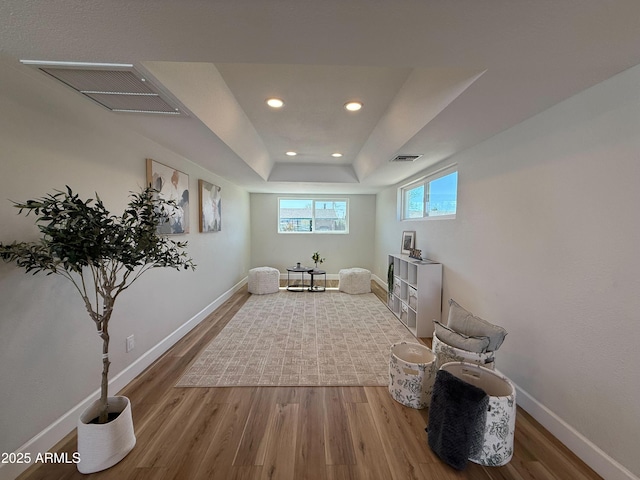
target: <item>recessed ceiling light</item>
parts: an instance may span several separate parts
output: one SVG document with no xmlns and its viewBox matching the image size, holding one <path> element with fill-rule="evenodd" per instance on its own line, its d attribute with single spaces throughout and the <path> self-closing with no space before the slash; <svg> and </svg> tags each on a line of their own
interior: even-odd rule
<svg viewBox="0 0 640 480">
<path fill-rule="evenodd" d="M 344 106 L 345 109 L 349 111 L 357 111 L 361 109 L 363 105 L 361 102 L 356 101 L 347 102 Z"/>
<path fill-rule="evenodd" d="M 268 98 L 266 101 L 267 105 L 273 108 L 279 108 L 283 107 L 284 103 L 285 102 L 281 99 L 277 98 Z"/>
<path fill-rule="evenodd" d="M 336 152 L 337 153 L 332 153 L 331 156 L 337 158 L 344 156 L 340 153 Z"/>
<path fill-rule="evenodd" d="M 297 152 L 293 151 L 287 151 L 286 154 L 288 156 L 296 156 L 297 154 Z"/>
</svg>

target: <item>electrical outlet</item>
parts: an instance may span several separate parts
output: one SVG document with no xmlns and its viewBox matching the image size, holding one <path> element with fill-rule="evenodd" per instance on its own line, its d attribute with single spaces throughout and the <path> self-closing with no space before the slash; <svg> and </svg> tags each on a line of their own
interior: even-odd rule
<svg viewBox="0 0 640 480">
<path fill-rule="evenodd" d="M 132 335 L 126 338 L 126 352 L 129 352 L 134 349 L 135 345 L 134 335 Z"/>
</svg>

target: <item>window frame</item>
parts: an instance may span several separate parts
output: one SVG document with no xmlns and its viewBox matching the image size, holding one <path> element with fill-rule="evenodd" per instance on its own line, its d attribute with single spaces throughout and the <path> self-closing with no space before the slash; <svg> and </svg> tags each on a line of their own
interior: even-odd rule
<svg viewBox="0 0 640 480">
<path fill-rule="evenodd" d="M 457 214 L 458 200 L 458 186 L 459 176 L 457 164 L 453 164 L 445 167 L 402 186 L 398 188 L 399 210 L 399 220 L 404 221 L 443 220 L 451 219 L 455 219 Z M 429 192 L 431 183 L 439 179 L 454 173 L 458 174 L 456 181 L 456 188 L 455 195 L 456 209 L 455 213 L 440 215 L 429 215 L 428 202 Z M 424 187 L 422 203 L 422 216 L 412 217 L 406 216 L 407 210 L 407 200 L 408 192 L 420 187 Z"/>
<path fill-rule="evenodd" d="M 332 234 L 343 235 L 349 233 L 349 211 L 350 207 L 348 198 L 340 197 L 324 197 L 302 196 L 277 196 L 277 234 Z M 281 216 L 280 212 L 281 208 L 281 200 L 289 200 L 310 201 L 312 206 L 311 231 L 283 231 L 280 229 L 281 221 Z M 345 209 L 345 230 L 316 230 L 316 202 L 344 202 L 346 206 Z"/>
</svg>

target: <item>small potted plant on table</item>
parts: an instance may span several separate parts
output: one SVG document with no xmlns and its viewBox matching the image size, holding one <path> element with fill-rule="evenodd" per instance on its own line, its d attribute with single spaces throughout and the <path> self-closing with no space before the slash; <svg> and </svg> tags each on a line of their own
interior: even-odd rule
<svg viewBox="0 0 640 480">
<path fill-rule="evenodd" d="M 326 272 L 322 270 L 318 270 L 318 264 L 321 264 L 326 260 L 320 256 L 319 252 L 315 252 L 311 257 L 315 264 L 315 268 L 309 272 L 311 279 L 309 291 L 326 291 Z M 314 278 L 315 275 L 323 275 L 325 280 L 324 282 L 324 286 L 321 286 L 315 283 Z"/>
<path fill-rule="evenodd" d="M 315 263 L 315 269 L 318 269 L 318 264 L 322 264 L 325 260 L 325 258 L 322 258 L 319 253 L 320 252 L 315 252 L 311 257 L 312 259 Z"/>
</svg>

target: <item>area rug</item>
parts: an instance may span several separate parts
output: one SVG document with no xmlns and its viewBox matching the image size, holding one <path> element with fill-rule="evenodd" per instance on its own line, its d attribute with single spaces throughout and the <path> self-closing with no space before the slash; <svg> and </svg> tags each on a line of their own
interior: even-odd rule
<svg viewBox="0 0 640 480">
<path fill-rule="evenodd" d="M 202 352 L 177 383 L 177 387 L 262 386 L 333 386 L 344 385 L 363 386 L 388 384 L 389 358 L 391 345 L 401 341 L 418 342 L 374 294 L 351 295 L 329 290 L 321 293 L 281 291 L 271 295 L 252 295 L 218 335 Z"/>
</svg>

